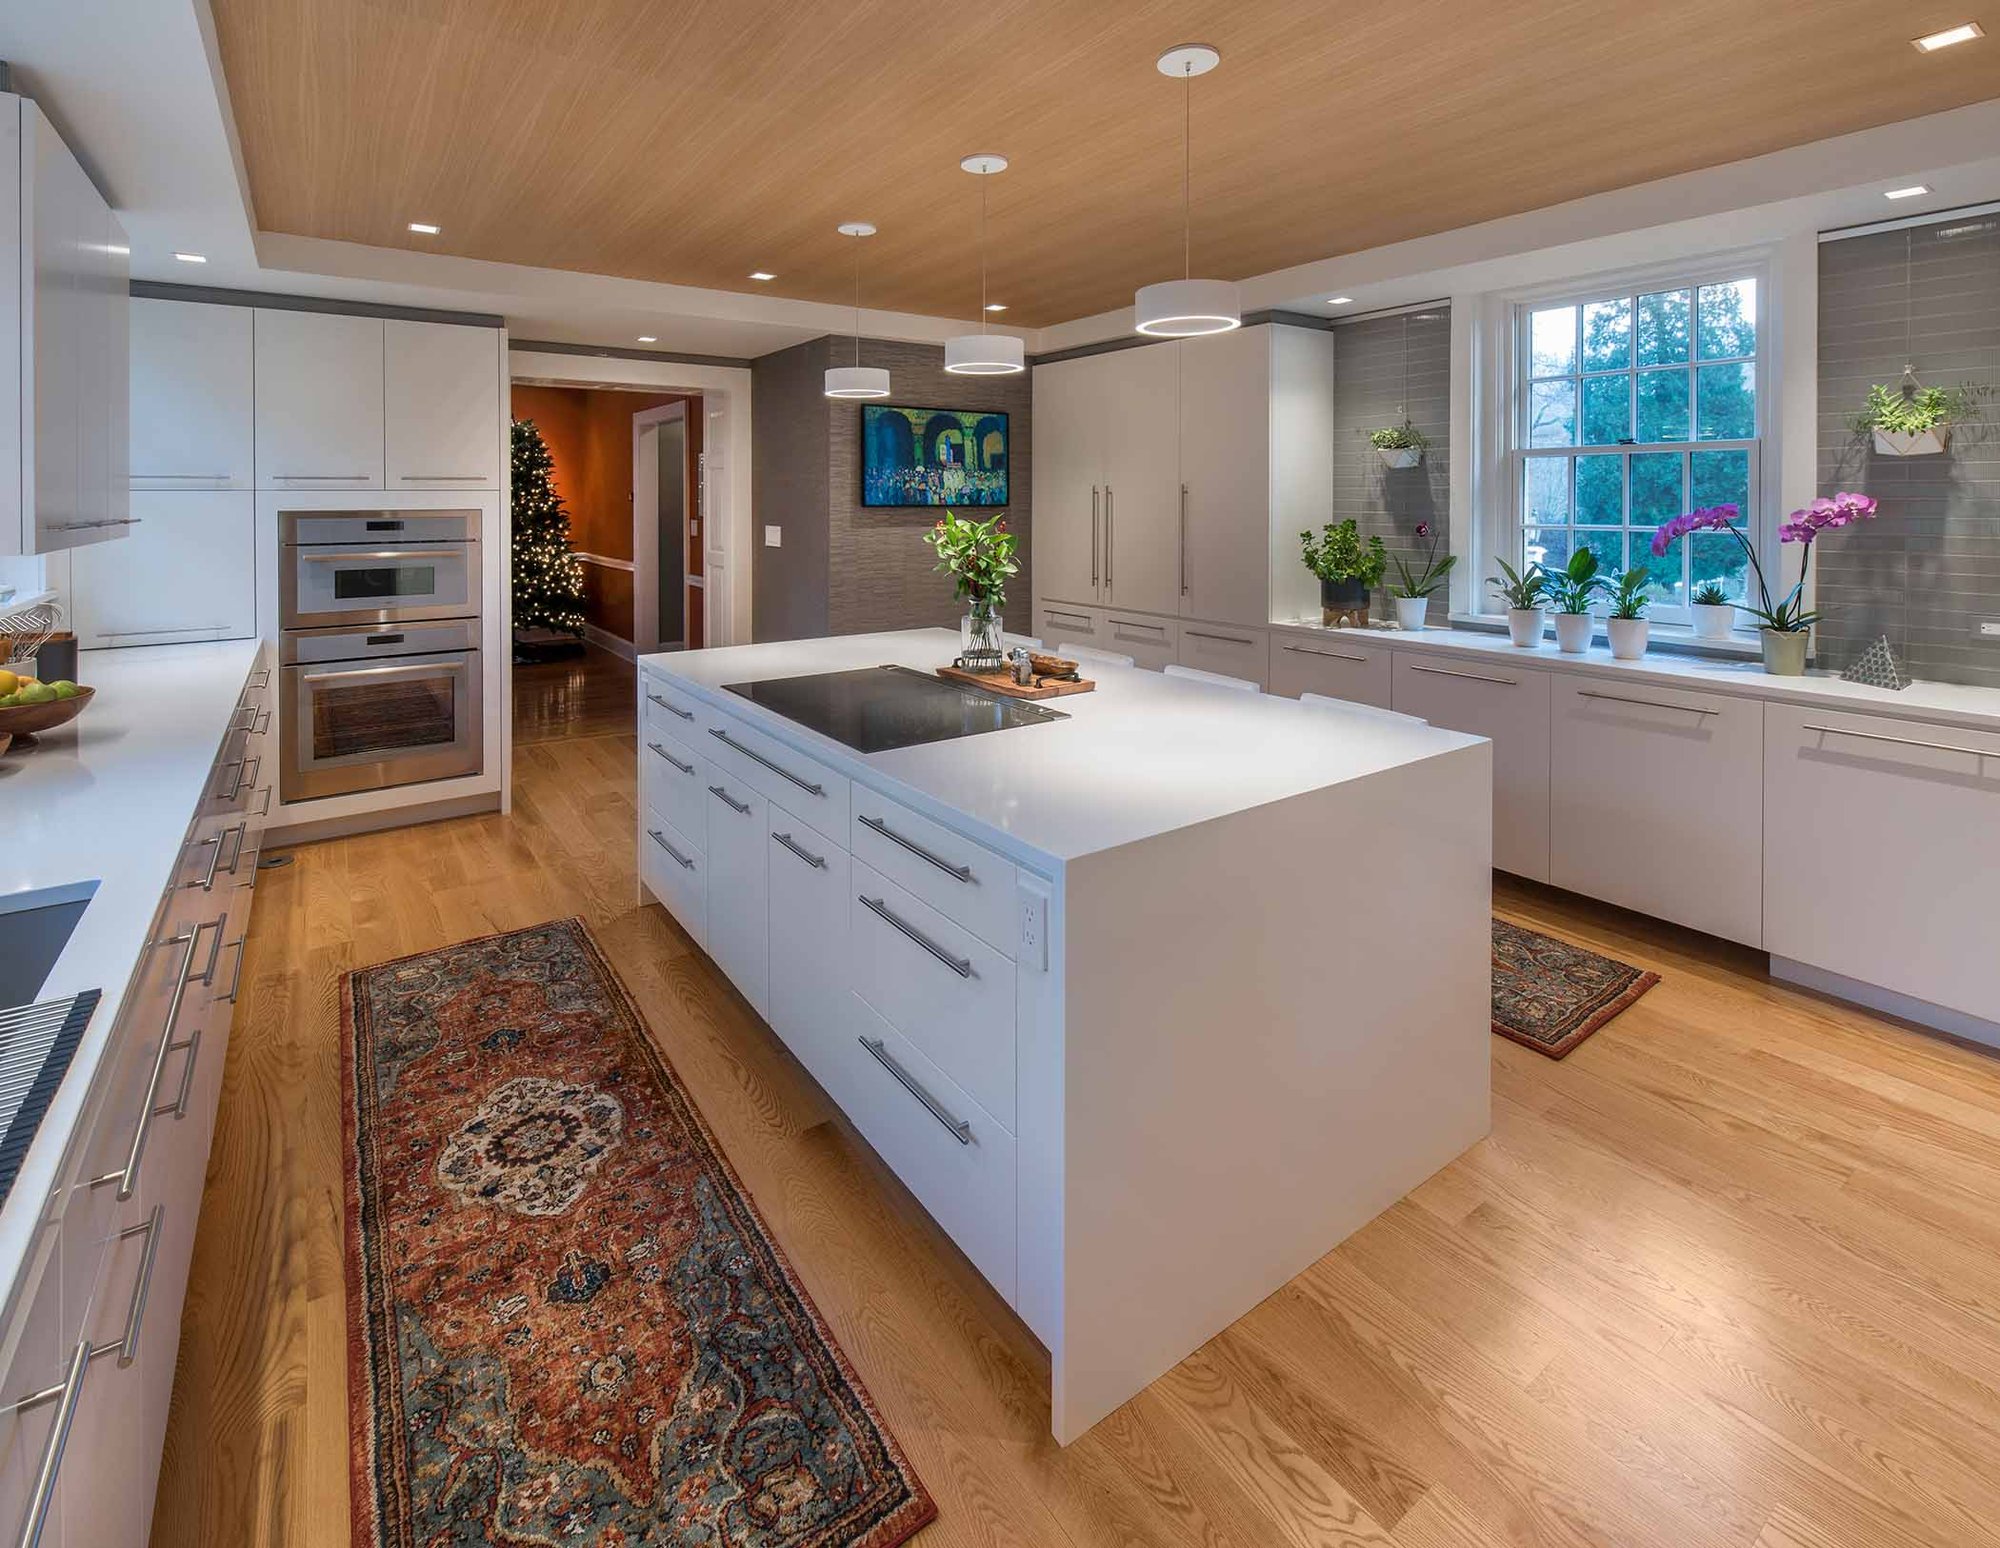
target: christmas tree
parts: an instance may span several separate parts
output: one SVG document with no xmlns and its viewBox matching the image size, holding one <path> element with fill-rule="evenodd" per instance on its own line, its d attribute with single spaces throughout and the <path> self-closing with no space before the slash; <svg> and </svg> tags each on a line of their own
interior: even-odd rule
<svg viewBox="0 0 2000 1548">
<path fill-rule="evenodd" d="M 511 473 L 512 479 L 512 571 L 513 621 L 516 632 L 539 629 L 579 637 L 583 634 L 583 570 L 571 544 L 568 512 L 552 481 L 553 459 L 539 430 L 532 420 L 512 421 Z"/>
</svg>

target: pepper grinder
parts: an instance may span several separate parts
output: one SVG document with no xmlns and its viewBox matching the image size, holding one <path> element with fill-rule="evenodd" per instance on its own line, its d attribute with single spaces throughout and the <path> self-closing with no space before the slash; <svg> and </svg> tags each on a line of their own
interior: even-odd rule
<svg viewBox="0 0 2000 1548">
<path fill-rule="evenodd" d="M 1013 681 L 1020 686 L 1031 686 L 1034 676 L 1030 652 L 1024 647 L 1017 647 L 1008 655 L 1012 666 Z"/>
</svg>

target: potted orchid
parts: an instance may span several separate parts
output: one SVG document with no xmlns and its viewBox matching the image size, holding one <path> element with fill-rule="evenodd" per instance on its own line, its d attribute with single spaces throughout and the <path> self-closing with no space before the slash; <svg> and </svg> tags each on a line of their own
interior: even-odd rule
<svg viewBox="0 0 2000 1548">
<path fill-rule="evenodd" d="M 1813 544 L 1823 532 L 1875 516 L 1878 502 L 1866 495 L 1842 491 L 1791 513 L 1780 528 L 1780 542 L 1804 544 L 1799 580 L 1774 604 L 1753 543 L 1737 525 L 1741 512 L 1735 504 L 1724 504 L 1680 515 L 1661 525 L 1653 536 L 1652 551 L 1662 557 L 1677 540 L 1691 532 L 1708 530 L 1729 532 L 1743 548 L 1756 581 L 1758 600 L 1738 605 L 1759 621 L 1765 671 L 1774 675 L 1803 675 L 1811 628 L 1820 615 L 1805 608 L 1803 598 Z"/>
<path fill-rule="evenodd" d="M 1580 655 L 1588 650 L 1594 626 L 1590 605 L 1598 595 L 1608 589 L 1609 582 L 1599 572 L 1599 561 L 1593 549 L 1580 546 L 1572 552 L 1567 562 L 1560 570 L 1545 571 L 1546 591 L 1552 605 L 1559 651 Z"/>
<path fill-rule="evenodd" d="M 1006 580 L 1019 572 L 1017 537 L 1008 530 L 1004 514 L 982 520 L 964 517 L 948 509 L 924 537 L 938 557 L 937 570 L 954 577 L 954 596 L 969 603 L 961 624 L 962 660 L 982 665 L 995 665 L 1001 660 L 1002 614 Z"/>
<path fill-rule="evenodd" d="M 1386 468 L 1406 469 L 1418 466 L 1429 443 L 1427 437 L 1406 417 L 1401 425 L 1374 430 L 1368 438 Z"/>
<path fill-rule="evenodd" d="M 1489 578 L 1488 584 L 1507 604 L 1508 629 L 1511 643 L 1519 648 L 1537 648 L 1543 640 L 1545 620 L 1541 605 L 1546 594 L 1548 578 L 1539 565 L 1531 562 L 1518 572 L 1507 561 L 1495 559 L 1500 575 Z"/>
<path fill-rule="evenodd" d="M 1405 558 L 1399 553 L 1394 560 L 1399 579 L 1392 588 L 1399 630 L 1421 631 L 1425 626 L 1430 596 L 1444 586 L 1455 564 L 1456 556 L 1447 552 L 1441 560 L 1437 556 L 1438 540 L 1430 522 L 1420 522 L 1416 529 L 1417 540 L 1429 542 L 1423 569 L 1414 573 Z"/>
<path fill-rule="evenodd" d="M 1638 660 L 1645 655 L 1649 637 L 1649 621 L 1645 615 L 1651 601 L 1650 592 L 1651 574 L 1645 566 L 1636 566 L 1621 574 L 1608 589 L 1611 604 L 1605 627 L 1613 658 L 1620 660 Z"/>
</svg>

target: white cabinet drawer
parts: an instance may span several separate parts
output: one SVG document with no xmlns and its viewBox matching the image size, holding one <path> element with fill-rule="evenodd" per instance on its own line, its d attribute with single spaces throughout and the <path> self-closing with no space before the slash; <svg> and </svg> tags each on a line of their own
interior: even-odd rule
<svg viewBox="0 0 2000 1548">
<path fill-rule="evenodd" d="M 1270 679 L 1269 636 L 1262 631 L 1204 623 L 1184 623 L 1179 626 L 1177 659 L 1182 665 L 1254 682 L 1261 688 L 1267 687 Z"/>
<path fill-rule="evenodd" d="M 766 798 L 782 802 L 823 835 L 838 843 L 846 843 L 849 812 L 849 778 L 740 720 L 703 705 L 698 708 L 699 746 L 717 769 L 740 778 Z"/>
<path fill-rule="evenodd" d="M 706 946 L 705 909 L 706 859 L 702 848 L 655 808 L 647 807 L 639 854 L 640 874 L 648 890 L 656 897 L 697 945 Z"/>
<path fill-rule="evenodd" d="M 1581 677 L 1552 681 L 1552 823 L 1550 879 L 1555 885 L 1752 946 L 1760 944 L 1762 933 L 1763 706 L 1761 702 L 1603 678 Z"/>
<path fill-rule="evenodd" d="M 852 1017 L 849 1008 L 849 938 L 850 856 L 775 802 L 768 807 L 767 865 L 771 876 L 769 918 L 770 962 L 768 1019 L 773 1029 L 822 1084 L 827 1084 L 829 1060 L 846 1055 Z"/>
<path fill-rule="evenodd" d="M 1111 648 L 1102 635 L 1099 617 L 1089 608 L 1058 603 L 1047 603 L 1036 610 L 1034 633 L 1043 640 L 1046 648 L 1054 651 L 1061 644 L 1076 644 L 1107 649 Z"/>
<path fill-rule="evenodd" d="M 853 788 L 850 848 L 856 857 L 972 932 L 1004 955 L 1013 958 L 1018 934 L 1016 912 L 1016 867 L 991 851 L 873 790 L 859 786 Z"/>
<path fill-rule="evenodd" d="M 1993 967 L 1994 921 L 1991 882 L 2000 872 L 2000 735 L 1885 718 L 1771 704 L 1765 715 L 1765 944 L 1770 952 L 1993 1022 L 2000 1022 L 2000 975 Z"/>
<path fill-rule="evenodd" d="M 1179 626 L 1175 621 L 1134 614 L 1113 609 L 1104 609 L 1099 615 L 1099 626 L 1095 641 L 1101 648 L 1133 657 L 1135 665 L 1156 672 L 1176 659 L 1176 633 Z"/>
<path fill-rule="evenodd" d="M 700 735 L 696 701 L 673 686 L 647 676 L 641 680 L 641 723 L 650 730 L 656 726 L 693 743 Z"/>
<path fill-rule="evenodd" d="M 1271 639 L 1269 692 L 1290 697 L 1311 693 L 1387 709 L 1392 707 L 1391 651 L 1334 636 L 1321 641 L 1279 634 Z"/>
<path fill-rule="evenodd" d="M 703 761 L 685 741 L 662 730 L 656 725 L 648 725 L 640 751 L 642 798 L 684 834 L 705 833 L 707 795 Z"/>
<path fill-rule="evenodd" d="M 1493 864 L 1499 869 L 1540 881 L 1549 880 L 1551 774 L 1550 763 L 1551 684 L 1548 674 L 1461 657 L 1432 657 L 1399 651 L 1394 654 L 1392 674 L 1393 709 L 1419 717 L 1440 728 L 1488 738 L 1493 744 Z"/>
<path fill-rule="evenodd" d="M 706 857 L 708 864 L 705 892 L 706 950 L 760 1015 L 767 1013 L 769 955 L 767 801 L 747 784 L 711 764 L 707 785 Z"/>
<path fill-rule="evenodd" d="M 857 859 L 853 866 L 850 934 L 854 989 L 1011 1131 L 1015 1121 L 1015 964 L 907 891 Z"/>
<path fill-rule="evenodd" d="M 6 1324 L 4 1348 L 0 1353 L 0 1472 L 0 1529 L 12 1536 L 20 1531 L 30 1510 L 39 1468 L 59 1417 L 60 1401 L 51 1397 L 22 1411 L 12 1407 L 23 1399 L 62 1387 L 79 1335 L 65 1332 L 63 1321 L 60 1225 L 44 1224 L 19 1272 L 23 1293 Z M 62 1542 L 61 1506 L 58 1499 L 52 1501 L 41 1542 Z M 110 1376 L 113 1360 L 107 1355 L 83 1373 L 84 1383 Z"/>
<path fill-rule="evenodd" d="M 852 1122 L 999 1294 L 1011 1305 L 1016 1302 L 1016 1141 L 977 1102 L 867 1004 L 850 995 L 851 1029 L 842 1040 L 832 1078 L 822 1080 Z"/>
</svg>

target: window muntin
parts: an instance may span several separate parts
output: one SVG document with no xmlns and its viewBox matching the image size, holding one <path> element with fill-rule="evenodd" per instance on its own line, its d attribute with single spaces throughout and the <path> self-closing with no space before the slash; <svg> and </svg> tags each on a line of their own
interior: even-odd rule
<svg viewBox="0 0 2000 1548">
<path fill-rule="evenodd" d="M 1727 502 L 1737 504 L 1747 533 L 1758 505 L 1764 342 L 1757 276 L 1741 275 L 1525 305 L 1519 311 L 1514 452 L 1519 558 L 1559 567 L 1579 545 L 1591 547 L 1611 575 L 1640 564 L 1653 572 L 1655 618 L 1683 621 L 1693 586 L 1719 580 L 1734 599 L 1743 597 L 1747 563 L 1741 546 L 1724 533 L 1695 534 L 1658 559 L 1649 548 L 1657 524 L 1686 510 Z"/>
</svg>

